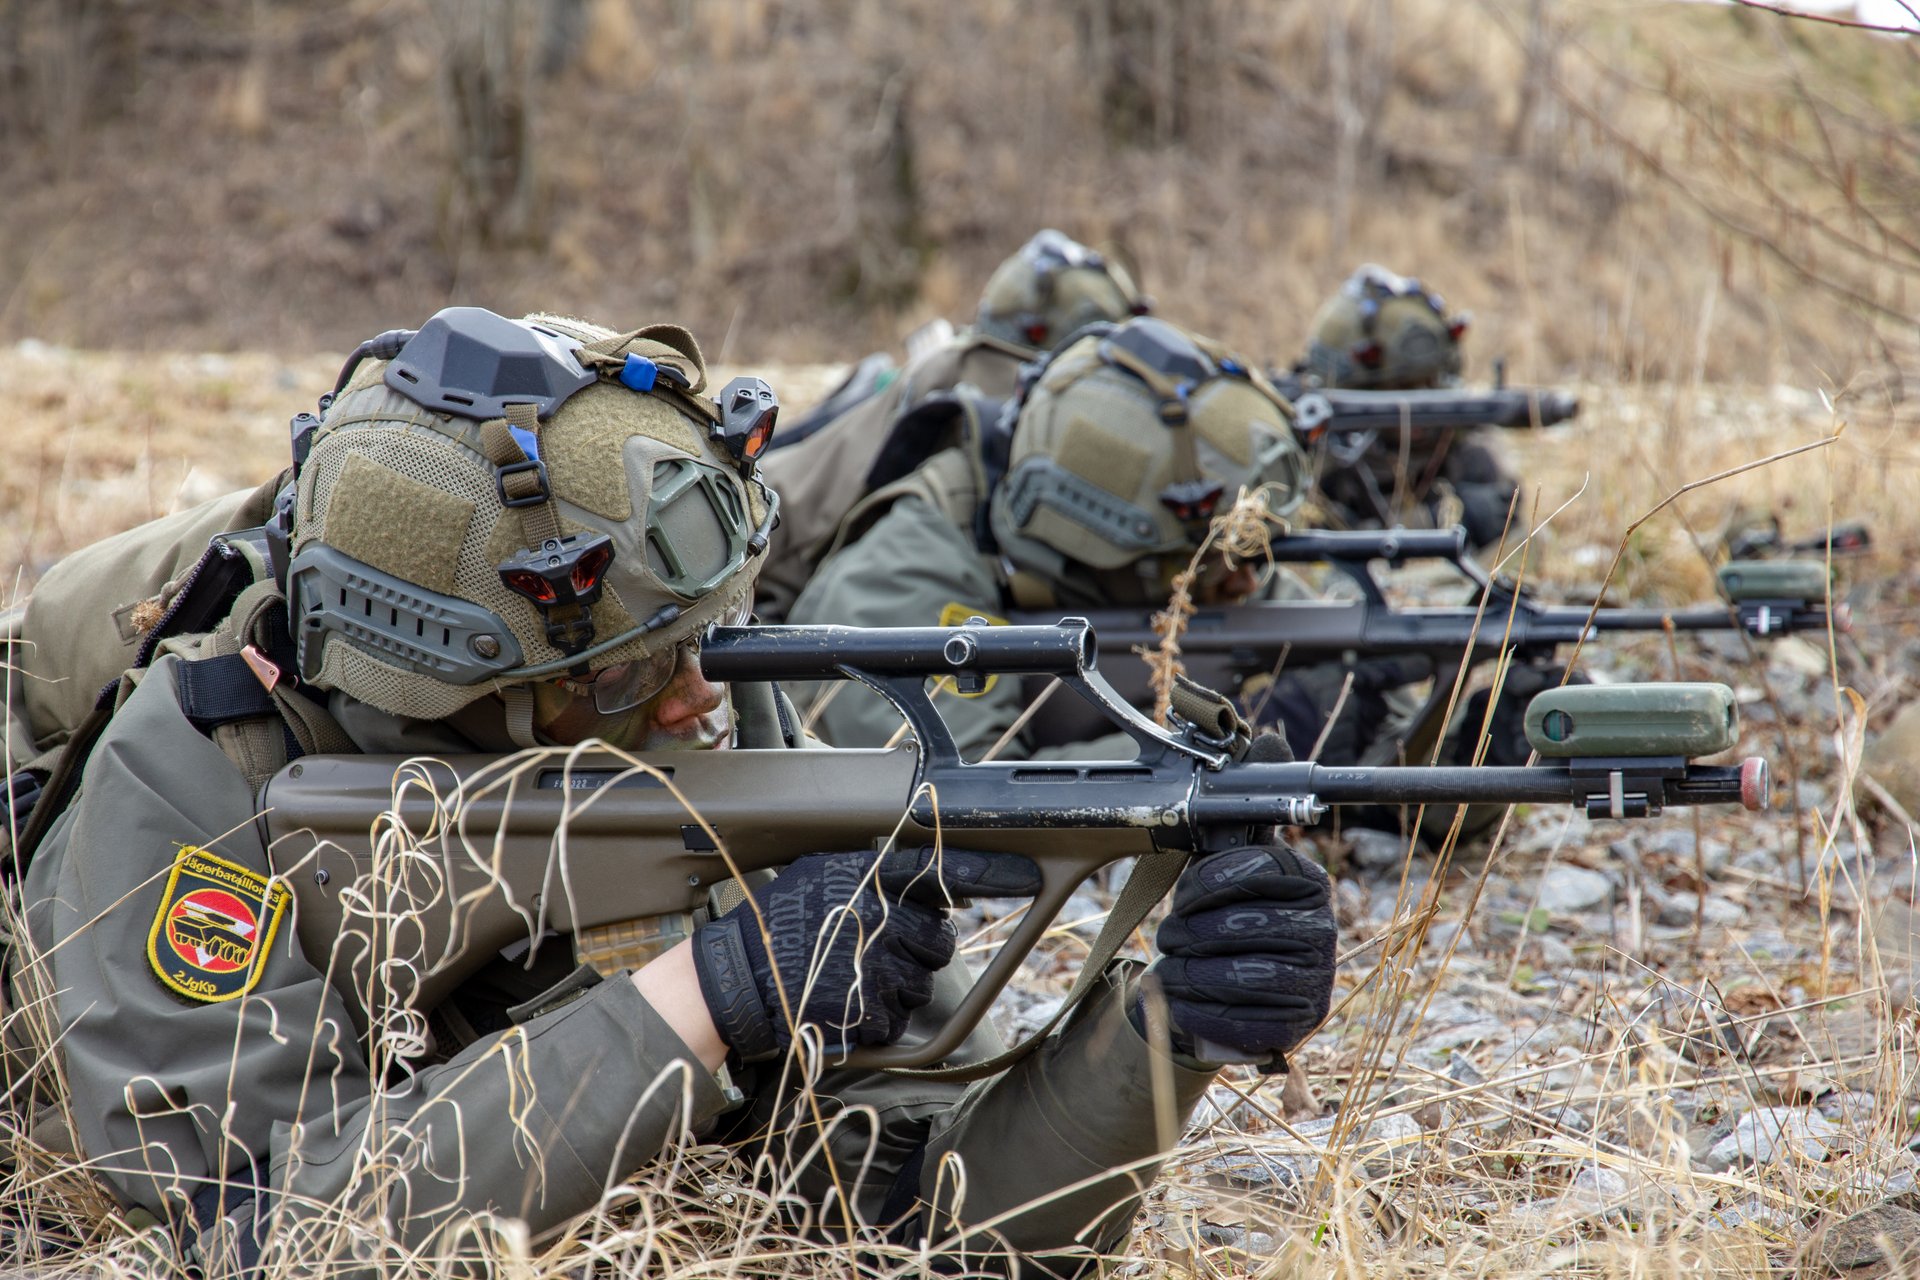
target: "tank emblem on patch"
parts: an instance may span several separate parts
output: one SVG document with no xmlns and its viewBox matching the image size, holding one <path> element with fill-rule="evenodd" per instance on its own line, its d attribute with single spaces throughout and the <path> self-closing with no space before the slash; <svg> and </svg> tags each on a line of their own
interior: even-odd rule
<svg viewBox="0 0 1920 1280">
<path fill-rule="evenodd" d="M 952 600 L 942 607 L 937 624 L 942 627 L 964 626 L 970 618 L 981 617 L 991 626 L 1009 626 L 1008 619 L 987 613 L 983 610 Z M 932 691 L 936 694 L 942 693 L 960 697 L 978 697 L 993 689 L 998 681 L 998 675 L 990 675 L 979 691 L 972 693 L 961 693 L 954 678 L 950 676 L 942 676 L 935 678 Z"/>
<path fill-rule="evenodd" d="M 262 974 L 273 938 L 292 896 L 284 885 L 197 847 L 184 846 L 175 862 L 149 936 L 148 955 L 154 972 L 164 986 L 190 1000 L 211 1003 L 235 999 L 253 988 Z"/>
</svg>

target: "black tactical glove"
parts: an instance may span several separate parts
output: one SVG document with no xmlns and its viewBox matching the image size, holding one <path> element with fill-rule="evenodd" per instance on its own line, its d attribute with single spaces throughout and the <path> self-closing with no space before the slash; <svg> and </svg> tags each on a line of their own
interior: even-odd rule
<svg viewBox="0 0 1920 1280">
<path fill-rule="evenodd" d="M 1327 874 L 1316 863 L 1283 846 L 1253 846 L 1206 855 L 1190 863 L 1176 883 L 1171 911 L 1156 936 L 1161 955 L 1147 975 L 1165 1000 L 1173 1049 L 1207 1061 L 1272 1062 L 1306 1037 L 1329 1013 L 1336 957 L 1337 934 Z"/>
<path fill-rule="evenodd" d="M 959 850 L 923 848 L 880 855 L 870 851 L 811 855 L 797 860 L 756 895 L 766 931 L 746 902 L 695 932 L 693 954 L 702 992 L 721 1037 L 745 1063 L 773 1057 L 791 1048 L 794 1022 L 820 1025 L 829 1048 L 890 1044 L 904 1033 L 913 1011 L 931 1002 L 934 972 L 952 960 L 956 937 L 943 909 L 959 897 L 1032 896 L 1041 888 L 1038 868 L 1024 856 Z"/>
<path fill-rule="evenodd" d="M 1382 732 L 1389 717 L 1386 693 L 1431 675 L 1431 665 L 1419 660 L 1381 657 L 1352 666 L 1353 682 L 1343 704 L 1339 701 L 1349 668 L 1331 662 L 1284 672 L 1272 682 L 1250 682 L 1242 696 L 1242 712 L 1257 729 L 1271 729 L 1284 733 L 1296 757 L 1305 758 L 1325 732 L 1317 762 L 1340 765 L 1354 764 Z M 1327 722 L 1336 704 L 1342 709 L 1329 730 Z"/>
</svg>

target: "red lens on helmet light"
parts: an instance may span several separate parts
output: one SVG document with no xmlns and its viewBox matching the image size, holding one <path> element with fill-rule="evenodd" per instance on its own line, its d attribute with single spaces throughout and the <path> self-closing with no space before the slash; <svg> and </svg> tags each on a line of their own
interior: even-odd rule
<svg viewBox="0 0 1920 1280">
<path fill-rule="evenodd" d="M 1211 519 L 1224 492 L 1223 485 L 1202 480 L 1172 484 L 1162 491 L 1160 499 L 1164 507 L 1183 523 L 1193 523 Z"/>
<path fill-rule="evenodd" d="M 592 591 L 612 559 L 613 553 L 611 545 L 599 545 L 590 548 L 581 555 L 569 574 L 570 583 L 576 596 L 585 596 Z"/>
<path fill-rule="evenodd" d="M 511 589 L 539 604 L 551 604 L 557 601 L 557 593 L 552 583 L 540 575 L 527 571 L 503 571 L 502 576 L 504 583 Z"/>
<path fill-rule="evenodd" d="M 1469 322 L 1466 316 L 1455 316 L 1448 321 L 1448 334 L 1455 342 L 1459 341 L 1469 327 Z"/>
<path fill-rule="evenodd" d="M 775 424 L 775 414 L 770 411 L 761 415 L 747 434 L 743 447 L 743 456 L 748 459 L 756 459 L 765 448 L 773 433 Z"/>
<path fill-rule="evenodd" d="M 1356 360 L 1362 365 L 1369 368 L 1378 368 L 1382 361 L 1384 354 L 1382 347 L 1376 342 L 1369 342 L 1355 347 L 1352 352 Z"/>
<path fill-rule="evenodd" d="M 1048 335 L 1048 327 L 1042 323 L 1030 323 L 1024 327 L 1023 332 L 1030 345 L 1037 347 L 1043 345 Z"/>
</svg>

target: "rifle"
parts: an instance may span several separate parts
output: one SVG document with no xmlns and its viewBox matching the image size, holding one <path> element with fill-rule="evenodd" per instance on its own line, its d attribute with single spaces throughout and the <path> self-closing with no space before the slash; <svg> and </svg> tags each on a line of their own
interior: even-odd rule
<svg viewBox="0 0 1920 1280">
<path fill-rule="evenodd" d="M 1428 389 L 1372 391 L 1315 387 L 1292 377 L 1280 377 L 1275 384 L 1294 404 L 1296 433 L 1309 448 L 1325 439 L 1331 459 L 1341 465 L 1354 465 L 1383 435 L 1406 429 L 1415 432 L 1455 430 L 1485 425 L 1513 429 L 1551 426 L 1578 416 L 1580 405 L 1576 395 L 1551 389 L 1498 387 L 1488 390 Z"/>
<path fill-rule="evenodd" d="M 330 956 L 342 938 L 365 939 L 358 981 L 397 936 L 414 941 L 417 964 L 386 964 L 381 980 L 413 974 L 418 998 L 436 999 L 506 947 L 540 938 L 549 927 L 582 935 L 676 916 L 686 929 L 714 883 L 818 852 L 946 841 L 1032 857 L 1044 883 L 1032 907 L 970 990 L 953 1021 L 927 1040 L 849 1053 L 853 1067 L 907 1067 L 942 1060 L 962 1042 L 1079 884 L 1105 864 L 1135 856 L 1145 886 L 1168 885 L 1189 856 L 1261 840 L 1269 827 L 1313 823 L 1333 804 L 1570 803 L 1598 817 L 1644 817 L 1676 805 L 1737 803 L 1760 810 L 1769 800 L 1766 761 L 1700 766 L 1691 760 L 1729 748 L 1737 736 L 1732 692 L 1717 684 L 1561 689 L 1529 708 L 1546 760 L 1524 768 L 1334 768 L 1307 763 L 1235 763 L 1230 742 L 1178 717 L 1164 729 L 1133 710 L 1096 670 L 1096 637 L 1083 619 L 1046 626 L 873 629 L 792 626 L 713 629 L 702 642 L 701 667 L 715 681 L 858 679 L 889 697 L 914 729 L 914 741 L 884 750 L 739 749 L 632 756 L 552 749 L 502 757 L 305 756 L 264 784 L 257 820 L 295 901 L 298 935 L 310 956 Z M 993 675 L 1058 678 L 1137 744 L 1134 760 L 964 764 L 926 689 L 931 676 L 978 688 Z M 1139 921 L 1118 925 L 1115 948 Z"/>
<path fill-rule="evenodd" d="M 1718 577 L 1726 603 L 1685 609 L 1589 607 L 1541 603 L 1508 581 L 1493 579 L 1463 552 L 1464 530 L 1323 532 L 1274 539 L 1277 559 L 1305 559 L 1317 550 L 1361 589 L 1362 599 L 1264 602 L 1197 608 L 1180 636 L 1178 651 L 1189 676 L 1206 687 L 1234 694 L 1250 678 L 1276 672 L 1284 663 L 1354 662 L 1377 658 L 1400 659 L 1402 685 L 1454 670 L 1464 658 L 1470 668 L 1512 650 L 1516 664 L 1544 665 L 1558 648 L 1616 632 L 1740 631 L 1758 639 L 1851 626 L 1845 604 L 1827 610 L 1828 581 L 1824 564 L 1807 561 L 1734 561 L 1720 568 Z M 1473 586 L 1484 605 L 1396 608 L 1388 601 L 1369 561 L 1397 562 L 1413 556 L 1444 558 Z M 1153 697 L 1147 664 L 1124 660 L 1130 653 L 1156 651 L 1161 643 L 1150 609 L 1087 611 L 1102 653 L 1119 660 L 1106 669 L 1121 695 L 1145 706 Z M 1453 681 L 1442 679 L 1399 740 L 1406 758 L 1423 758 L 1440 738 Z M 1050 709 L 1034 726 L 1042 745 L 1084 740 L 1105 730 L 1070 702 Z M 1014 624 L 1040 622 L 1045 614 L 1014 613 Z"/>
<path fill-rule="evenodd" d="M 1728 542 L 1728 552 L 1732 559 L 1755 559 L 1780 555 L 1793 556 L 1833 555 L 1837 557 L 1864 553 L 1872 547 L 1871 528 L 1862 521 L 1850 521 L 1834 524 L 1826 532 L 1795 540 L 1786 539 L 1776 517 L 1766 526 L 1747 530 Z"/>
</svg>

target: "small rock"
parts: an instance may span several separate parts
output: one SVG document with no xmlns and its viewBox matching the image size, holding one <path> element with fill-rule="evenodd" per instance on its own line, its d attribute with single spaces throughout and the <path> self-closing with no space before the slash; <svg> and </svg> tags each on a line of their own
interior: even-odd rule
<svg viewBox="0 0 1920 1280">
<path fill-rule="evenodd" d="M 1504 1044 L 1511 1038 L 1511 1027 L 1504 1021 L 1485 1017 L 1445 1026 L 1422 1030 L 1416 1049 L 1424 1055 L 1435 1056 L 1477 1044 Z"/>
<path fill-rule="evenodd" d="M 1459 939 L 1459 950 L 1465 950 L 1470 944 L 1470 938 L 1461 938 L 1463 923 L 1459 921 L 1444 921 L 1435 923 L 1428 928 L 1424 943 L 1424 954 L 1436 958 L 1446 956 L 1450 950 L 1456 949 L 1456 939 Z"/>
<path fill-rule="evenodd" d="M 1826 1094 L 1817 1101 L 1816 1108 L 1820 1115 L 1831 1121 L 1859 1129 L 1870 1125 L 1877 1108 L 1876 1094 L 1862 1091 L 1837 1090 Z"/>
<path fill-rule="evenodd" d="M 1311 1176 L 1313 1161 L 1306 1157 L 1276 1155 L 1252 1150 L 1234 1152 L 1205 1161 L 1198 1167 L 1210 1180 L 1234 1189 L 1249 1190 L 1285 1190 L 1298 1185 Z"/>
<path fill-rule="evenodd" d="M 1733 1230 L 1748 1226 L 1755 1226 L 1770 1230 L 1783 1231 L 1792 1225 L 1792 1219 L 1786 1212 L 1756 1197 L 1749 1197 L 1719 1210 L 1708 1218 L 1706 1224 L 1710 1228 L 1720 1230 Z"/>
<path fill-rule="evenodd" d="M 1662 854 L 1673 858 L 1691 860 L 1696 847 L 1694 832 L 1678 827 L 1671 827 L 1647 834 L 1640 844 L 1644 854 Z"/>
<path fill-rule="evenodd" d="M 1487 1078 L 1468 1058 L 1461 1054 L 1455 1052 L 1451 1057 L 1446 1070 L 1447 1077 L 1455 1083 L 1464 1086 L 1474 1086 L 1484 1083 Z"/>
<path fill-rule="evenodd" d="M 1624 1195 L 1628 1189 L 1628 1182 L 1624 1175 L 1614 1170 L 1597 1165 L 1586 1165 L 1577 1171 L 1569 1183 L 1569 1188 L 1610 1198 Z"/>
<path fill-rule="evenodd" d="M 1278 1244 L 1274 1236 L 1265 1232 L 1249 1231 L 1246 1238 L 1245 1249 L 1250 1258 L 1263 1259 L 1273 1258 L 1278 1250 Z"/>
<path fill-rule="evenodd" d="M 1809 954 L 1808 950 L 1777 929 L 1756 929 L 1747 935 L 1743 950 L 1757 958 L 1785 962 L 1801 958 Z"/>
<path fill-rule="evenodd" d="M 1573 1106 L 1542 1107 L 1541 1114 L 1543 1122 L 1560 1130 L 1578 1134 L 1587 1134 L 1593 1131 L 1594 1121 L 1588 1114 Z"/>
<path fill-rule="evenodd" d="M 1237 1225 L 1227 1226 L 1219 1225 L 1202 1220 L 1198 1225 L 1197 1232 L 1202 1241 L 1211 1246 L 1222 1247 L 1230 1247 L 1240 1245 L 1247 1235 L 1246 1228 Z"/>
<path fill-rule="evenodd" d="M 1678 891 L 1662 896 L 1657 918 L 1659 924 L 1671 927 L 1688 927 L 1694 924 L 1697 912 L 1704 924 L 1715 927 L 1728 927 L 1737 925 L 1745 919 L 1746 910 L 1738 904 L 1717 895 L 1708 895 L 1703 906 L 1698 895 L 1690 891 Z"/>
<path fill-rule="evenodd" d="M 1920 1212 L 1891 1203 L 1884 1203 L 1834 1223 L 1816 1233 L 1801 1254 L 1802 1275 L 1817 1276 L 1845 1275 L 1849 1280 L 1881 1280 L 1885 1277 L 1912 1275 L 1920 1257 Z"/>
<path fill-rule="evenodd" d="M 1738 1164 L 1772 1164 L 1795 1150 L 1812 1160 L 1825 1160 L 1832 1150 L 1829 1140 L 1837 1138 L 1841 1132 L 1839 1126 L 1817 1113 L 1792 1108 L 1766 1107 L 1757 1109 L 1740 1118 L 1731 1131 L 1712 1146 L 1703 1162 L 1710 1172 L 1723 1172 Z"/>
<path fill-rule="evenodd" d="M 1356 866 L 1369 871 L 1398 871 L 1408 856 L 1408 841 L 1400 835 L 1363 828 L 1355 828 L 1348 832 L 1351 860 Z"/>
<path fill-rule="evenodd" d="M 1538 887 L 1538 903 L 1542 907 L 1558 915 L 1576 914 L 1604 905 L 1611 898 L 1612 886 L 1607 877 L 1599 872 L 1575 866 L 1556 866 L 1547 873 Z"/>
<path fill-rule="evenodd" d="M 1576 957 L 1572 948 L 1558 938 L 1547 933 L 1530 938 L 1528 945 L 1537 970 L 1543 974 L 1552 974 L 1576 967 Z"/>
<path fill-rule="evenodd" d="M 1344 928 L 1353 928 L 1366 921 L 1369 897 L 1366 889 L 1353 880 L 1344 879 L 1335 884 L 1334 907 L 1337 921 Z"/>
</svg>

